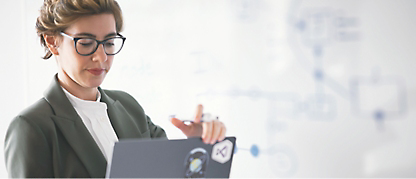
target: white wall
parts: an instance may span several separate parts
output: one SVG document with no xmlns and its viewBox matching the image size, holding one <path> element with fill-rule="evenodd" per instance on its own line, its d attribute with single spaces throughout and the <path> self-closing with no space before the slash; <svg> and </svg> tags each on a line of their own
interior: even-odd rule
<svg viewBox="0 0 416 179">
<path fill-rule="evenodd" d="M 117 89 L 127 91 L 137 99 L 154 122 L 164 127 L 170 138 L 185 138 L 182 134 L 168 123 L 168 116 L 172 114 L 190 118 L 197 103 L 203 103 L 207 112 L 216 113 L 227 126 L 229 134 L 237 137 L 237 151 L 234 159 L 231 177 L 416 177 L 416 159 L 415 122 L 416 83 L 413 79 L 416 53 L 413 49 L 416 45 L 416 14 L 413 9 L 416 5 L 416 0 L 355 0 L 351 1 L 331 0 L 280 0 L 243 0 L 209 1 L 173 0 L 135 1 L 119 0 L 125 17 L 125 29 L 122 34 L 127 37 L 125 47 L 116 58 L 111 72 L 102 86 L 109 89 Z M 41 0 L 4 1 L 0 9 L 2 24 L 0 31 L 3 36 L 3 58 L 0 65 L 1 93 L 6 102 L 1 107 L 4 120 L 1 126 L 2 139 L 10 121 L 20 111 L 41 97 L 56 70 L 54 60 L 42 60 L 43 49 L 39 45 L 34 26 Z M 0 176 L 8 176 L 2 161 L 0 167 Z"/>
<path fill-rule="evenodd" d="M 23 1 L 2 1 L 2 5 L 0 6 L 1 22 L 0 34 L 2 34 L 2 42 L 0 46 L 2 51 L 0 70 L 0 79 L 1 87 L 0 89 L 1 97 L 4 101 L 0 106 L 2 118 L 2 125 L 0 125 L 1 150 L 0 161 L 0 177 L 6 177 L 7 175 L 5 167 L 3 151 L 3 144 L 4 138 L 8 125 L 12 118 L 16 115 L 25 107 L 25 103 L 27 90 L 27 71 L 25 55 L 26 51 L 24 43 L 26 41 L 25 37 L 24 22 L 25 24 L 24 17 L 25 15 L 23 7 Z"/>
</svg>

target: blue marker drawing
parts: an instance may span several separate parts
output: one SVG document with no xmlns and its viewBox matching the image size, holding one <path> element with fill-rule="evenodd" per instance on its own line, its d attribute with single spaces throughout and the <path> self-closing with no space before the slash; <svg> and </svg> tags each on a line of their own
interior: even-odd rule
<svg viewBox="0 0 416 179">
<path fill-rule="evenodd" d="M 251 154 L 255 157 L 258 157 L 259 153 L 259 149 L 257 145 L 253 144 L 251 148 L 250 149 Z"/>
</svg>

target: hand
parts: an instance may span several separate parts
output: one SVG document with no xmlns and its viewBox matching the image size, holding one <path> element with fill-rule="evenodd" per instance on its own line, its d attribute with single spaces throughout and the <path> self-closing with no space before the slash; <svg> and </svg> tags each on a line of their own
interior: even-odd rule
<svg viewBox="0 0 416 179">
<path fill-rule="evenodd" d="M 195 118 L 193 122 L 187 125 L 182 121 L 176 118 L 171 118 L 171 120 L 172 124 L 176 126 L 178 128 L 188 137 L 202 137 L 203 142 L 207 144 L 213 144 L 217 141 L 222 141 L 225 137 L 226 129 L 224 124 L 218 120 L 214 120 L 205 122 L 201 122 L 201 120 L 203 112 L 203 107 L 200 103 L 197 107 Z"/>
</svg>

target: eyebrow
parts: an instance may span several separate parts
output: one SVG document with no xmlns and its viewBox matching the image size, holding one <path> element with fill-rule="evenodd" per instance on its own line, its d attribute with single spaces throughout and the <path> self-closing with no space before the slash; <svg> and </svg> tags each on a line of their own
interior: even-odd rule
<svg viewBox="0 0 416 179">
<path fill-rule="evenodd" d="M 84 36 L 96 38 L 96 35 L 95 35 L 88 33 L 78 33 L 74 35 L 77 36 Z M 118 34 L 114 32 L 108 34 L 103 38 L 114 37 L 112 36 L 117 36 Z"/>
</svg>

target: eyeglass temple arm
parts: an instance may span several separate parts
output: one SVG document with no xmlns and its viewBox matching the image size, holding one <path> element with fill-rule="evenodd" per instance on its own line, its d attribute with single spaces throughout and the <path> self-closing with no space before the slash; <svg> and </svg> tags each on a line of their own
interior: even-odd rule
<svg viewBox="0 0 416 179">
<path fill-rule="evenodd" d="M 72 39 L 73 41 L 74 39 L 75 38 L 68 35 L 63 32 L 60 32 L 60 34 L 67 37 Z"/>
</svg>

